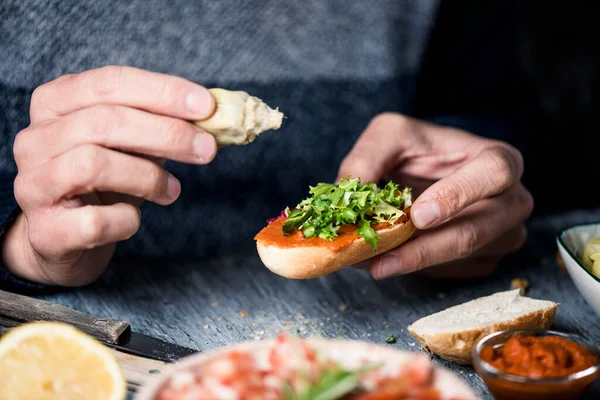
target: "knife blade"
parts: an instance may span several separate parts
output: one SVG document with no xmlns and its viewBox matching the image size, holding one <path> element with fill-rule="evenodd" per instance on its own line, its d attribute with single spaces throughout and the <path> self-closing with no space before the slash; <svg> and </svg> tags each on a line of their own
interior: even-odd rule
<svg viewBox="0 0 600 400">
<path fill-rule="evenodd" d="M 198 351 L 136 332 L 132 331 L 130 325 L 127 321 L 96 317 L 62 305 L 0 290 L 0 325 L 7 327 L 14 327 L 26 322 L 37 321 L 56 321 L 70 324 L 116 350 L 136 356 L 167 362 L 173 362 Z"/>
<path fill-rule="evenodd" d="M 175 362 L 184 357 L 199 352 L 192 349 L 139 333 L 128 330 L 121 335 L 118 343 L 106 343 L 106 345 L 116 350 L 132 355 L 165 362 Z"/>
</svg>

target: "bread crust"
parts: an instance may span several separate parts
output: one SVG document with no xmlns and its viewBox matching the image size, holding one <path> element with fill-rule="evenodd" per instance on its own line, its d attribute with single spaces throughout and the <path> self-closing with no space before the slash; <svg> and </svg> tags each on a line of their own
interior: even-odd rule
<svg viewBox="0 0 600 400">
<path fill-rule="evenodd" d="M 336 251 L 324 246 L 310 246 L 282 247 L 270 244 L 266 244 L 258 239 L 256 244 L 258 253 L 265 266 L 274 273 L 289 279 L 310 279 L 330 274 L 346 267 L 371 258 L 388 251 L 400 245 L 409 239 L 416 230 L 410 219 L 409 209 L 403 210 L 407 215 L 406 221 L 392 225 L 377 231 L 380 238 L 377 242 L 377 250 L 373 251 L 371 245 L 360 236 L 348 246 Z"/>
<path fill-rule="evenodd" d="M 554 306 L 526 314 L 520 316 L 516 319 L 495 324 L 491 324 L 458 332 L 452 332 L 429 334 L 422 335 L 414 329 L 414 323 L 406 328 L 409 332 L 427 352 L 437 355 L 443 359 L 461 364 L 468 365 L 472 363 L 472 349 L 479 340 L 492 333 L 509 329 L 537 328 L 548 329 L 552 326 L 558 304 L 554 302 Z"/>
</svg>

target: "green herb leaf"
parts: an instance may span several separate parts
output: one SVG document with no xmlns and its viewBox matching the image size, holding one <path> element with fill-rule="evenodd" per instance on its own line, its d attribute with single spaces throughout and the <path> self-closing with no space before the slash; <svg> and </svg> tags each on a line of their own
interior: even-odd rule
<svg viewBox="0 0 600 400">
<path fill-rule="evenodd" d="M 318 381 L 308 387 L 300 393 L 296 393 L 289 382 L 285 382 L 283 390 L 285 400 L 338 400 L 351 393 L 359 388 L 360 378 L 370 369 L 363 369 L 355 371 L 349 371 L 339 368 L 333 368 L 323 371 Z"/>
<path fill-rule="evenodd" d="M 364 191 L 360 192 L 354 192 L 352 197 L 356 200 L 357 204 L 360 208 L 364 208 L 366 206 L 369 195 L 372 192 L 368 191 Z"/>
<path fill-rule="evenodd" d="M 386 339 L 386 343 L 391 344 L 396 343 L 396 338 L 394 336 L 390 336 Z"/>
<path fill-rule="evenodd" d="M 360 178 L 345 178 L 340 181 L 338 185 L 341 188 L 346 191 L 354 191 L 358 190 L 359 186 L 361 186 L 361 183 Z"/>
<path fill-rule="evenodd" d="M 375 207 L 373 214 L 373 219 L 379 223 L 384 222 L 388 222 L 392 224 L 396 222 L 404 213 L 399 209 L 389 204 L 382 200 L 380 200 Z"/>
<path fill-rule="evenodd" d="M 313 209 L 310 207 L 303 210 L 296 210 L 291 213 L 290 214 L 287 221 L 284 224 L 282 229 L 283 229 L 284 234 L 288 234 L 298 229 L 310 218 L 313 213 Z"/>
<path fill-rule="evenodd" d="M 310 238 L 315 236 L 316 234 L 316 225 L 313 223 L 307 223 L 302 227 L 302 231 L 305 238 Z"/>
<path fill-rule="evenodd" d="M 338 187 L 332 193 L 329 197 L 330 197 L 331 201 L 331 206 L 334 207 L 339 208 L 343 206 L 344 196 L 345 192 L 343 189 Z"/>
<path fill-rule="evenodd" d="M 313 196 L 315 198 L 319 197 L 324 194 L 327 194 L 337 187 L 333 184 L 322 183 L 318 183 L 316 187 L 309 186 L 309 191 Z"/>
<path fill-rule="evenodd" d="M 301 230 L 306 238 L 317 237 L 327 240 L 335 239 L 341 226 L 347 224 L 358 225 L 357 235 L 359 235 L 376 250 L 378 237 L 372 226 L 378 223 L 386 222 L 392 224 L 404 215 L 403 209 L 412 204 L 412 192 L 410 188 L 406 188 L 401 191 L 397 184 L 390 181 L 382 188 L 371 182 L 361 183 L 361 179 L 349 177 L 341 180 L 339 184 L 319 183 L 315 186 L 309 186 L 309 192 L 311 196 L 301 201 L 291 213 L 286 207 L 287 222 L 283 225 L 283 235 L 289 234 L 297 230 Z"/>
<path fill-rule="evenodd" d="M 330 224 L 325 227 L 320 229 L 318 236 L 323 239 L 330 241 L 334 239 L 337 234 L 337 232 L 340 228 L 340 226 L 335 226 L 332 224 Z"/>
<path fill-rule="evenodd" d="M 377 240 L 379 237 L 371 226 L 370 222 L 365 220 L 360 220 L 359 227 L 356 233 L 362 236 L 365 242 L 369 243 L 372 247 L 375 252 L 377 248 Z"/>
</svg>

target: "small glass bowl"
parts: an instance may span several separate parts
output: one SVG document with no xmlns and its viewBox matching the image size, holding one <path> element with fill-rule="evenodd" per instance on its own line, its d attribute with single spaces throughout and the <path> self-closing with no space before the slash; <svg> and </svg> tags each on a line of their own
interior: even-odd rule
<svg viewBox="0 0 600 400">
<path fill-rule="evenodd" d="M 600 375 L 600 352 L 596 346 L 589 341 L 577 335 L 542 329 L 513 329 L 493 333 L 480 340 L 473 349 L 473 366 L 478 374 L 482 377 L 489 391 L 496 400 L 572 400 L 579 399 L 585 391 Z M 484 346 L 491 345 L 495 347 L 503 346 L 509 339 L 516 336 L 534 336 L 538 337 L 551 336 L 556 336 L 570 340 L 588 349 L 597 359 L 597 363 L 586 369 L 561 378 L 553 378 L 537 379 L 509 374 L 498 369 L 481 359 L 480 354 Z"/>
</svg>

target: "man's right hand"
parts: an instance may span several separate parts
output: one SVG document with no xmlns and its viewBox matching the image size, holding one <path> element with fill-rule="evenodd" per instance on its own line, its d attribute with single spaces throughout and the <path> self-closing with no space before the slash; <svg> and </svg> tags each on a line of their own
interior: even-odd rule
<svg viewBox="0 0 600 400">
<path fill-rule="evenodd" d="M 66 75 L 39 87 L 33 92 L 30 109 L 31 124 L 17 135 L 14 144 L 14 156 L 19 171 L 14 184 L 15 197 L 22 211 L 8 232 L 2 245 L 2 255 L 5 267 L 14 274 L 31 281 L 54 285 L 75 286 L 90 283 L 104 272 L 114 252 L 116 242 L 128 239 L 136 233 L 140 224 L 140 206 L 145 199 L 165 206 L 175 201 L 182 190 L 179 181 L 162 167 L 166 159 L 193 164 L 207 164 L 214 158 L 217 148 L 214 137 L 188 121 L 208 118 L 215 110 L 214 99 L 206 88 L 184 79 L 129 67 L 110 66 L 73 75 Z"/>
</svg>

